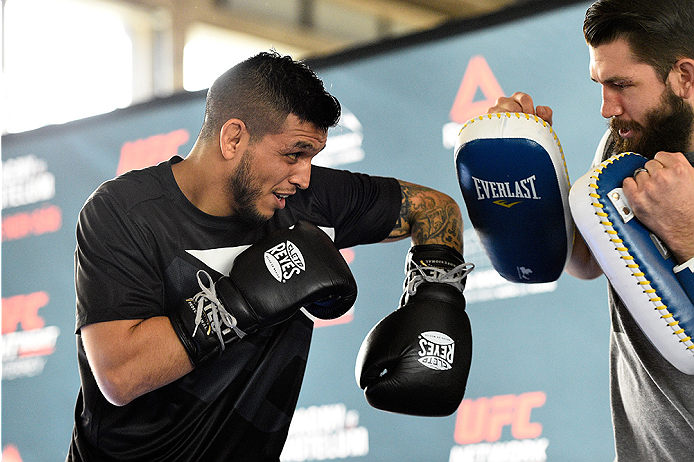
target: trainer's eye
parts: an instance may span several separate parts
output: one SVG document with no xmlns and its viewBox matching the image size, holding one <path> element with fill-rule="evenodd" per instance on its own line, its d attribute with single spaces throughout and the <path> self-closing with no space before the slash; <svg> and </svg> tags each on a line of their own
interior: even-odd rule
<svg viewBox="0 0 694 462">
<path fill-rule="evenodd" d="M 613 85 L 612 86 L 620 90 L 623 90 L 631 86 L 631 84 L 630 83 L 620 82 L 615 82 L 611 84 Z"/>
</svg>

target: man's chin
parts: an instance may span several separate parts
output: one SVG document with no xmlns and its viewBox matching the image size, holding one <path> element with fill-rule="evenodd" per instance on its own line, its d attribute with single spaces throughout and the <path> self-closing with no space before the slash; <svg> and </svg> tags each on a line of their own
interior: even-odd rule
<svg viewBox="0 0 694 462">
<path fill-rule="evenodd" d="M 271 219 L 274 214 L 265 215 L 256 210 L 245 210 L 237 212 L 235 218 L 242 222 L 246 225 L 250 227 L 256 227 L 260 226 L 264 224 Z"/>
</svg>

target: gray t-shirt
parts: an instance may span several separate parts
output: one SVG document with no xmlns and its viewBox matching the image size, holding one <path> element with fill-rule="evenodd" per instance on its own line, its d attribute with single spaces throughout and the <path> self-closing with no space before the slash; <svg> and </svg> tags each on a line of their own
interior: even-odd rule
<svg viewBox="0 0 694 462">
<path fill-rule="evenodd" d="M 663 358 L 640 329 L 613 287 L 608 285 L 608 298 L 611 317 L 610 360 L 610 384 L 611 408 L 616 450 L 616 462 L 657 462 L 680 461 L 694 457 L 694 376 L 682 373 Z M 612 154 L 608 131 L 603 138 L 597 150 L 593 165 L 597 165 L 605 158 Z"/>
</svg>

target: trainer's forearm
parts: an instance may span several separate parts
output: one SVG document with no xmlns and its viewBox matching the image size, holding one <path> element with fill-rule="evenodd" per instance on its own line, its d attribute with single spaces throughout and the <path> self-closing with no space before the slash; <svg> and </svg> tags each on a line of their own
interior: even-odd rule
<svg viewBox="0 0 694 462">
<path fill-rule="evenodd" d="M 462 240 L 463 222 L 459 206 L 452 198 L 445 194 L 430 188 L 403 181 L 400 181 L 402 196 L 401 210 L 398 222 L 389 236 L 387 240 L 398 240 L 410 236 L 414 244 L 444 244 L 462 252 Z"/>
<path fill-rule="evenodd" d="M 124 405 L 144 394 L 168 384 L 190 372 L 193 367 L 183 346 L 174 331 L 167 317 L 154 317 L 144 320 L 125 320 L 97 323 L 84 326 L 81 330 L 82 341 L 91 367 L 102 393 L 113 405 Z"/>
<path fill-rule="evenodd" d="M 576 232 L 573 246 L 571 256 L 566 266 L 565 271 L 569 274 L 580 279 L 593 279 L 603 274 L 602 270 L 593 256 L 587 244 L 580 234 Z"/>
</svg>

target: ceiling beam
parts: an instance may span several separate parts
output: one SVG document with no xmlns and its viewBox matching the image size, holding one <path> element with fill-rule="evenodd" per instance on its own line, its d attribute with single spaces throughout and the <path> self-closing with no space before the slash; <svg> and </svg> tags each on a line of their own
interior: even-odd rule
<svg viewBox="0 0 694 462">
<path fill-rule="evenodd" d="M 369 15 L 396 22 L 418 30 L 434 27 L 449 19 L 447 15 L 428 7 L 426 2 L 422 5 L 417 5 L 397 0 L 322 0 L 326 2 L 342 5 L 346 7 Z"/>
<path fill-rule="evenodd" d="M 295 24 L 270 20 L 266 18 L 255 18 L 217 6 L 217 0 L 109 0 L 114 3 L 124 3 L 151 10 L 162 9 L 168 10 L 174 19 L 174 28 L 185 27 L 197 23 L 202 23 L 251 35 L 287 44 L 297 48 L 306 49 L 312 53 L 325 54 L 337 51 L 349 45 L 349 40 Z"/>
<path fill-rule="evenodd" d="M 420 7 L 425 7 L 431 10 L 448 16 L 452 18 L 463 18 L 493 12 L 513 3 L 517 3 L 519 0 L 400 0 L 401 2 Z"/>
</svg>

